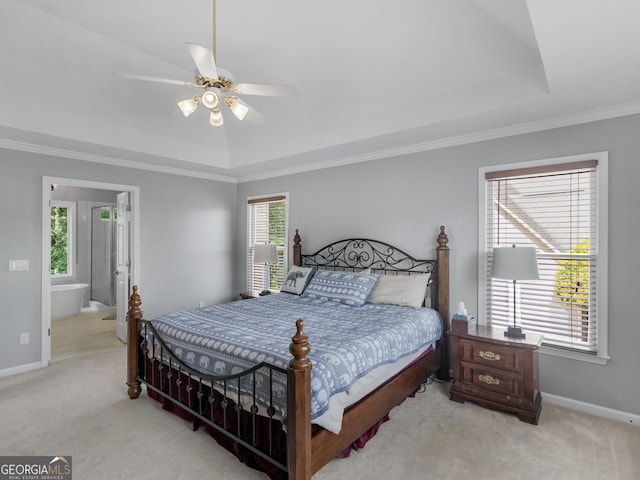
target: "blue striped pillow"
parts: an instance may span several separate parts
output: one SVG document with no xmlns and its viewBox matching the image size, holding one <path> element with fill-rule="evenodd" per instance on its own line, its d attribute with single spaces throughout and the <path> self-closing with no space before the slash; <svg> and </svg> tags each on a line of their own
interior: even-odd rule
<svg viewBox="0 0 640 480">
<path fill-rule="evenodd" d="M 362 274 L 348 272 L 328 271 L 318 271 L 313 277 L 302 295 L 303 297 L 326 300 L 341 303 L 348 305 L 359 306 L 363 305 L 367 300 L 378 279 L 378 275 Z"/>
</svg>

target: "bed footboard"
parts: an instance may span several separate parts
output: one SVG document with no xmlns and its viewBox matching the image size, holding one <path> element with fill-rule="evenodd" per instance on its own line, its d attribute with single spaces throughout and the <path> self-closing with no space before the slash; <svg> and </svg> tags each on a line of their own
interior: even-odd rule
<svg viewBox="0 0 640 480">
<path fill-rule="evenodd" d="M 296 334 L 291 338 L 290 351 L 293 357 L 287 369 L 264 363 L 235 375 L 212 376 L 199 373 L 177 358 L 160 338 L 150 322 L 142 318 L 141 300 L 135 285 L 130 300 L 129 318 L 128 393 L 131 399 L 139 398 L 144 383 L 150 396 L 162 402 L 167 409 L 194 422 L 194 430 L 203 423 L 212 436 L 227 449 L 232 449 L 246 464 L 270 472 L 271 477 L 305 480 L 311 479 L 311 363 L 307 358 L 310 348 L 307 337 L 303 333 L 304 321 L 296 321 Z M 275 393 L 272 382 L 274 375 L 287 375 L 287 403 L 286 436 L 273 402 Z M 267 404 L 257 401 L 256 386 L 260 384 L 260 378 L 265 378 L 271 397 Z M 245 385 L 251 385 L 253 391 L 248 393 Z"/>
</svg>

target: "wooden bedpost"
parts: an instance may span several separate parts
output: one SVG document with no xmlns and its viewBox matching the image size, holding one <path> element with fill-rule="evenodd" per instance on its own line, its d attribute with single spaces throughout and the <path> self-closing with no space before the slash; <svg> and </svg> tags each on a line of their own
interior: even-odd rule
<svg viewBox="0 0 640 480">
<path fill-rule="evenodd" d="M 445 227 L 441 226 L 437 241 L 437 259 L 438 291 L 437 308 L 441 315 L 443 322 L 443 333 L 442 340 L 443 344 L 441 362 L 440 368 L 438 372 L 438 377 L 447 381 L 450 377 L 449 371 L 450 357 L 449 341 L 447 332 L 450 328 L 450 321 L 449 306 L 450 302 L 449 295 L 449 258 L 448 237 L 445 232 Z"/>
<path fill-rule="evenodd" d="M 299 266 L 303 265 L 302 264 L 301 241 L 298 229 L 296 229 L 294 237 L 293 254 L 293 261 L 294 265 Z"/>
<path fill-rule="evenodd" d="M 140 383 L 137 379 L 137 369 L 138 365 L 137 344 L 138 339 L 137 324 L 137 319 L 142 318 L 143 315 L 140 309 L 141 301 L 137 286 L 133 286 L 131 295 L 129 299 L 128 324 L 128 376 L 127 380 L 128 390 L 128 394 L 131 399 L 137 399 L 141 392 L 141 387 Z"/>
<path fill-rule="evenodd" d="M 296 322 L 297 333 L 292 339 L 289 350 L 293 357 L 288 366 L 287 443 L 287 454 L 288 480 L 311 480 L 311 371 L 312 365 L 307 356 L 310 351 L 308 337 L 303 334 L 304 321 L 299 318 Z"/>
</svg>

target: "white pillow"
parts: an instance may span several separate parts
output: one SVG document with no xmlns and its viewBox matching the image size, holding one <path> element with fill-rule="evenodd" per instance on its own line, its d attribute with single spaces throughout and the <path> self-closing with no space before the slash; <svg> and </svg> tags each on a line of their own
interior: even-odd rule
<svg viewBox="0 0 640 480">
<path fill-rule="evenodd" d="M 316 267 L 308 267 L 294 266 L 289 270 L 287 275 L 284 280 L 281 288 L 281 292 L 293 293 L 298 295 L 302 294 L 314 274 L 316 270 Z"/>
<path fill-rule="evenodd" d="M 379 275 L 378 280 L 367 301 L 370 303 L 381 304 L 391 304 L 403 306 L 411 306 L 417 308 L 421 307 L 425 299 L 427 286 L 431 274 L 417 274 L 415 275 Z"/>
</svg>

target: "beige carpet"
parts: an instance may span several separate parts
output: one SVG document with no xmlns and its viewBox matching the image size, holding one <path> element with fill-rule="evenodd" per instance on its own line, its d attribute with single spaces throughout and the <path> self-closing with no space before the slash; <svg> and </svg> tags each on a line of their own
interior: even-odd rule
<svg viewBox="0 0 640 480">
<path fill-rule="evenodd" d="M 187 423 L 164 411 L 144 394 L 137 400 L 130 400 L 126 393 L 126 348 L 122 345 L 101 352 L 58 361 L 47 368 L 0 379 L 0 455 L 67 455 L 73 458 L 73 476 L 76 480 L 151 479 L 207 479 L 218 480 L 267 479 L 265 475 L 247 468 L 216 444 L 206 433 L 191 431 Z M 429 385 L 425 391 L 392 411 L 391 418 L 367 447 L 348 458 L 334 460 L 314 476 L 314 480 L 353 479 L 450 479 L 497 480 L 501 479 L 616 480 L 640 480 L 640 428 L 579 413 L 551 405 L 544 405 L 538 427 L 519 422 L 513 415 L 485 410 L 471 403 L 461 404 L 449 401 L 446 392 L 449 384 Z"/>
</svg>

